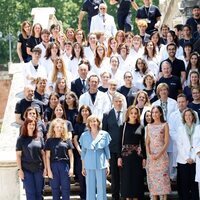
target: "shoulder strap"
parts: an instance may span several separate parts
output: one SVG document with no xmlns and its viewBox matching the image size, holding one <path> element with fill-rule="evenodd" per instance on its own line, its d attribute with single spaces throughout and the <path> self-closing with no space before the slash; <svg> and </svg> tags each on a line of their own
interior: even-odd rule
<svg viewBox="0 0 200 200">
<path fill-rule="evenodd" d="M 123 132 L 122 135 L 123 133 L 122 138 L 122 146 L 124 142 L 124 136 L 126 125 L 126 121 L 123 128 Z"/>
</svg>

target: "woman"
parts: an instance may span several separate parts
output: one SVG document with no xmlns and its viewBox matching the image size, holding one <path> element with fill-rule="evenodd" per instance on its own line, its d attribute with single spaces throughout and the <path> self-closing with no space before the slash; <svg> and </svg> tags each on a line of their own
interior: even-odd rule
<svg viewBox="0 0 200 200">
<path fill-rule="evenodd" d="M 85 46 L 86 44 L 86 39 L 84 31 L 81 29 L 77 29 L 75 32 L 75 42 L 78 42 L 81 46 Z"/>
<path fill-rule="evenodd" d="M 123 43 L 125 42 L 125 32 L 121 30 L 118 30 L 115 35 L 115 39 L 117 42 L 118 46 Z"/>
<path fill-rule="evenodd" d="M 160 48 L 162 47 L 160 35 L 158 31 L 154 31 L 150 36 L 150 40 L 153 42 L 157 52 L 158 56 L 160 55 Z"/>
<path fill-rule="evenodd" d="M 60 31 L 60 25 L 58 24 L 52 24 L 50 28 L 51 37 L 50 40 L 52 42 L 56 42 L 57 44 L 58 40 Z"/>
<path fill-rule="evenodd" d="M 55 59 L 54 64 L 53 71 L 49 73 L 48 82 L 48 87 L 49 91 L 53 91 L 55 88 L 56 81 L 59 79 L 64 78 L 67 80 L 70 75 L 67 71 L 63 60 L 63 59 L 59 57 Z"/>
<path fill-rule="evenodd" d="M 196 169 L 196 165 L 195 161 L 197 156 L 197 153 L 200 153 L 200 133 L 199 135 L 200 126 L 195 126 L 196 120 L 196 116 L 193 110 L 191 109 L 184 109 L 182 117 L 183 121 L 183 125 L 178 129 L 177 146 L 178 151 L 177 160 L 178 165 L 177 169 L 178 175 L 178 186 L 180 194 L 180 199 L 182 200 L 186 200 L 190 199 L 195 200 L 199 200 L 199 197 L 198 184 L 195 180 Z"/>
<path fill-rule="evenodd" d="M 59 102 L 59 96 L 56 92 L 52 92 L 49 97 L 49 102 L 44 112 L 44 120 L 47 124 L 51 119 L 51 118 L 53 111 L 58 104 Z"/>
<path fill-rule="evenodd" d="M 83 132 L 79 140 L 81 147 L 82 170 L 82 174 L 86 177 L 86 200 L 92 200 L 96 199 L 96 195 L 97 195 L 97 199 L 101 200 L 105 200 L 107 199 L 106 192 L 106 177 L 109 173 L 109 161 L 110 157 L 109 144 L 111 140 L 109 133 L 105 131 L 100 130 L 100 121 L 96 116 L 92 115 L 87 118 L 87 126 L 89 130 L 85 132 Z"/>
<path fill-rule="evenodd" d="M 117 51 L 119 55 L 118 57 L 119 59 L 119 69 L 124 72 L 129 71 L 131 70 L 132 62 L 130 61 L 132 61 L 131 57 L 127 56 L 129 55 L 129 49 L 127 45 L 124 44 L 126 43 L 123 43 L 119 45 Z"/>
<path fill-rule="evenodd" d="M 132 73 L 130 71 L 126 71 L 124 74 L 124 84 L 120 87 L 119 87 L 117 91 L 124 95 L 126 97 L 127 105 L 128 106 L 132 105 L 133 102 L 136 94 L 138 90 L 133 84 L 133 80 L 132 82 L 133 78 Z"/>
<path fill-rule="evenodd" d="M 140 119 L 142 124 L 144 118 L 144 114 L 146 111 L 147 110 L 151 109 L 150 101 L 149 100 L 148 95 L 145 91 L 141 90 L 139 90 L 136 94 L 133 104 L 136 107 L 140 110 Z"/>
<path fill-rule="evenodd" d="M 109 67 L 109 60 L 106 56 L 106 51 L 105 47 L 101 44 L 99 45 L 97 45 L 95 52 L 95 56 L 94 60 L 91 64 L 92 68 L 90 72 L 98 75 L 99 79 L 101 74 L 102 73 L 109 70 L 108 65 Z"/>
<path fill-rule="evenodd" d="M 145 60 L 149 69 L 149 71 L 153 73 L 156 79 L 157 79 L 159 71 L 159 60 L 158 55 L 154 44 L 151 40 L 147 42 L 144 49 L 143 59 Z"/>
<path fill-rule="evenodd" d="M 134 35 L 133 37 L 132 48 L 130 50 L 130 56 L 133 56 L 137 58 L 135 59 L 142 57 L 142 55 L 144 51 L 143 45 L 142 44 L 142 40 L 140 36 L 138 35 Z"/>
<path fill-rule="evenodd" d="M 26 21 L 24 21 L 23 23 L 22 21 L 21 28 L 21 32 L 18 37 L 17 49 L 17 53 L 21 63 L 26 62 L 24 63 L 28 62 L 28 55 L 26 49 L 26 45 L 28 40 L 30 36 L 31 30 L 31 26 L 30 22 Z"/>
<path fill-rule="evenodd" d="M 121 86 L 123 83 L 123 70 L 122 72 L 119 68 L 119 60 L 117 56 L 113 56 L 111 57 L 110 58 L 110 67 L 109 71 L 111 75 L 111 79 L 113 79 L 117 80 L 118 84 L 118 86 Z"/>
<path fill-rule="evenodd" d="M 44 139 L 46 139 L 47 129 L 46 131 L 46 126 L 40 116 L 37 110 L 37 108 L 30 106 L 32 107 L 28 107 L 25 112 L 24 115 L 24 119 L 28 119 L 26 118 L 37 121 L 37 127 L 38 133 L 38 137 L 40 137 Z M 21 129 L 20 132 L 21 134 Z"/>
<path fill-rule="evenodd" d="M 121 196 L 127 200 L 144 200 L 144 173 L 143 168 L 145 167 L 145 163 L 146 155 L 144 141 L 144 128 L 140 124 L 140 113 L 139 109 L 132 105 L 127 110 L 125 118 L 125 123 L 121 126 L 120 131 L 121 136 L 120 143 L 120 154 L 118 160 L 118 166 L 121 167 Z"/>
<path fill-rule="evenodd" d="M 76 118 L 78 113 L 78 98 L 75 93 L 70 91 L 70 92 L 65 94 L 65 100 L 63 104 L 64 110 L 66 115 L 66 119 L 70 121 L 71 122 L 73 127 L 74 127 Z"/>
<path fill-rule="evenodd" d="M 69 200 L 70 198 L 70 178 L 73 174 L 73 168 L 74 160 L 72 151 L 73 147 L 72 143 L 69 137 L 65 121 L 59 118 L 57 118 L 52 121 L 48 134 L 48 138 L 45 145 L 46 158 L 47 166 L 47 172 L 48 176 L 50 179 L 50 183 L 52 191 L 53 200 L 58 200 L 60 199 L 60 195 L 62 196 L 62 200 Z"/>
<path fill-rule="evenodd" d="M 50 43 L 47 48 L 46 50 L 46 54 L 44 58 L 41 61 L 42 66 L 44 66 L 46 70 L 47 76 L 48 78 L 49 76 L 49 75 L 53 70 L 55 60 L 60 56 L 60 49 L 57 43 Z"/>
<path fill-rule="evenodd" d="M 26 50 L 28 55 L 28 61 L 30 61 L 32 57 L 32 50 L 34 47 L 42 42 L 41 38 L 41 34 L 42 28 L 41 24 L 37 23 L 33 25 L 31 33 L 31 36 L 28 38 L 26 46 L 27 46 Z"/>
<path fill-rule="evenodd" d="M 135 87 L 139 90 L 140 90 L 144 89 L 143 82 L 144 77 L 149 71 L 147 64 L 145 60 L 141 58 L 139 58 L 136 60 L 135 69 L 132 73 L 133 75 L 133 83 Z"/>
<path fill-rule="evenodd" d="M 103 72 L 100 76 L 101 82 L 101 86 L 99 86 L 98 90 L 99 90 L 103 92 L 107 92 L 108 90 L 108 82 L 111 78 L 111 74 L 108 72 Z"/>
<path fill-rule="evenodd" d="M 35 120 L 27 118 L 24 123 L 21 130 L 21 135 L 18 137 L 16 145 L 16 158 L 18 170 L 18 174 L 19 178 L 23 181 L 24 188 L 26 193 L 26 196 L 27 200 L 38 199 L 36 200 L 41 200 L 43 199 L 42 195 L 44 183 L 44 178 L 42 177 L 46 175 L 46 166 L 44 150 L 43 151 L 44 145 L 43 140 L 39 137 L 38 136 L 37 127 L 37 123 Z"/>
<path fill-rule="evenodd" d="M 183 93 L 186 95 L 187 99 L 189 102 L 189 103 L 193 101 L 192 95 L 191 88 L 200 86 L 200 76 L 198 72 L 196 71 L 191 70 L 190 75 L 190 79 L 189 77 L 190 81 L 190 84 L 184 87 Z"/>
<path fill-rule="evenodd" d="M 196 72 L 200 73 L 200 57 L 198 53 L 196 52 L 192 52 L 194 53 L 191 53 L 190 57 L 189 62 L 186 69 L 186 85 L 189 85 L 190 81 L 189 76 L 190 78 L 190 72 L 193 71 L 198 71 Z"/>
<path fill-rule="evenodd" d="M 48 125 L 47 123 L 47 130 L 49 129 L 49 125 L 51 125 L 51 123 L 55 118 L 60 118 L 64 120 L 67 126 L 68 135 L 71 140 L 72 138 L 72 132 L 74 131 L 73 128 L 72 123 L 68 120 L 66 120 L 66 117 L 63 106 L 61 106 L 63 105 L 59 103 L 55 108 L 53 111 L 51 118 L 51 121 Z"/>
<path fill-rule="evenodd" d="M 108 46 L 107 53 L 107 57 L 109 57 L 109 58 L 113 56 L 118 56 L 117 49 L 118 45 L 116 39 L 114 37 L 110 37 L 108 40 Z"/>
<path fill-rule="evenodd" d="M 147 74 L 146 74 L 143 80 L 143 84 L 145 88 L 142 90 L 145 91 L 147 93 L 150 101 L 150 103 L 152 103 L 157 100 L 157 98 L 155 90 L 155 79 L 153 75 L 149 73 Z"/>
<path fill-rule="evenodd" d="M 75 39 L 75 33 L 74 29 L 69 27 L 69 28 L 66 29 L 66 35 L 67 41 L 69 41 L 73 43 L 74 43 Z"/>
<path fill-rule="evenodd" d="M 151 113 L 152 119 L 152 123 L 147 125 L 146 140 L 147 163 L 146 169 L 147 171 L 147 179 L 149 191 L 153 198 L 153 200 L 157 200 L 159 195 L 163 195 L 163 200 L 167 200 L 167 196 L 171 191 L 169 173 L 169 159 L 167 153 L 167 149 L 169 142 L 169 128 L 167 123 L 165 122 L 163 112 L 161 107 L 160 106 L 156 106 L 152 108 Z"/>
<path fill-rule="evenodd" d="M 71 73 L 73 76 L 73 80 L 74 80 L 79 77 L 78 70 L 78 66 L 81 61 L 84 57 L 84 51 L 82 45 L 76 42 L 76 43 L 73 44 L 72 51 L 72 56 L 68 64 L 67 68 Z"/>
<path fill-rule="evenodd" d="M 55 90 L 55 92 L 59 95 L 59 99 L 62 103 L 63 102 L 65 98 L 65 94 L 70 91 L 69 90 L 69 89 L 67 85 L 66 79 L 64 77 L 59 79 L 56 81 Z"/>
<path fill-rule="evenodd" d="M 85 178 L 82 174 L 82 170 L 81 155 L 81 148 L 79 142 L 79 138 L 80 138 L 82 133 L 86 131 L 87 129 L 86 125 L 87 119 L 92 113 L 89 107 L 85 105 L 84 105 L 82 106 L 81 106 L 77 116 L 76 122 L 74 128 L 74 135 L 73 139 L 75 148 L 74 155 L 75 163 L 74 168 L 75 166 L 75 174 L 77 175 L 80 186 L 80 198 L 82 199 L 86 199 L 86 187 Z"/>
</svg>

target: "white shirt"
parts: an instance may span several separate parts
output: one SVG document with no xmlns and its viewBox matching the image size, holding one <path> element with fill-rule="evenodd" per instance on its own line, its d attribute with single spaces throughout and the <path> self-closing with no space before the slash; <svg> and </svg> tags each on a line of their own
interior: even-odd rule
<svg viewBox="0 0 200 200">
<path fill-rule="evenodd" d="M 90 46 L 87 47 L 84 47 L 84 54 L 87 60 L 91 63 L 93 62 L 95 56 L 94 53 L 95 55 L 94 50 L 93 52 Z"/>
<path fill-rule="evenodd" d="M 47 75 L 48 78 L 49 74 L 53 71 L 54 64 L 51 58 L 45 59 L 47 58 L 43 58 L 41 61 L 42 67 L 43 65 L 46 71 Z"/>
<path fill-rule="evenodd" d="M 72 79 L 73 80 L 77 79 L 79 77 L 78 70 L 78 65 L 82 59 L 81 58 L 79 59 L 75 57 L 71 60 L 70 58 L 68 65 L 68 71 L 71 72 L 72 76 L 73 76 Z"/>
<path fill-rule="evenodd" d="M 90 29 L 90 33 L 93 32 L 104 32 L 105 36 L 107 39 L 112 36 L 116 36 L 115 35 L 117 31 L 116 26 L 114 19 L 114 17 L 106 13 L 104 17 L 103 16 L 103 15 L 99 13 L 99 14 L 96 15 L 92 17 L 91 22 Z"/>
</svg>

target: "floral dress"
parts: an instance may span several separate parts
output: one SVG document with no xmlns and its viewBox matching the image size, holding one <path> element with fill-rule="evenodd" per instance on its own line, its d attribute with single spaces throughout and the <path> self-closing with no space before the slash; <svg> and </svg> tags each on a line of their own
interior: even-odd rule
<svg viewBox="0 0 200 200">
<path fill-rule="evenodd" d="M 168 169 L 169 165 L 169 161 L 168 157 L 167 152 L 164 152 L 160 158 L 156 160 L 152 160 L 148 155 L 147 158 L 147 167 L 146 165 L 147 173 L 147 177 L 148 187 L 151 194 L 152 195 L 160 195 L 169 194 L 171 190 L 169 174 Z M 164 123 L 156 125 L 152 124 L 148 125 L 148 133 L 150 140 L 150 152 L 155 155 L 159 153 L 162 149 L 164 145 L 164 131 L 165 123 Z"/>
</svg>

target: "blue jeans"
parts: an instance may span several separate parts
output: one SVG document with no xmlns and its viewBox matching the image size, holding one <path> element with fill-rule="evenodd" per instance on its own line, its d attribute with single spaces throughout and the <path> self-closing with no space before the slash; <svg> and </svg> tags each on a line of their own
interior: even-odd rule
<svg viewBox="0 0 200 200">
<path fill-rule="evenodd" d="M 40 170 L 36 172 L 31 172 L 27 170 L 23 170 L 24 174 L 24 178 L 23 182 L 27 200 L 41 200 L 43 199 L 42 195 L 44 184 L 43 172 L 44 171 Z"/>
<path fill-rule="evenodd" d="M 69 165 L 67 161 L 55 161 L 51 163 L 51 168 L 53 176 L 53 179 L 50 180 L 50 183 L 52 191 L 53 200 L 60 200 L 60 192 L 62 195 L 62 200 L 69 200 L 70 198 L 70 179 L 68 174 L 69 172 Z"/>
</svg>

